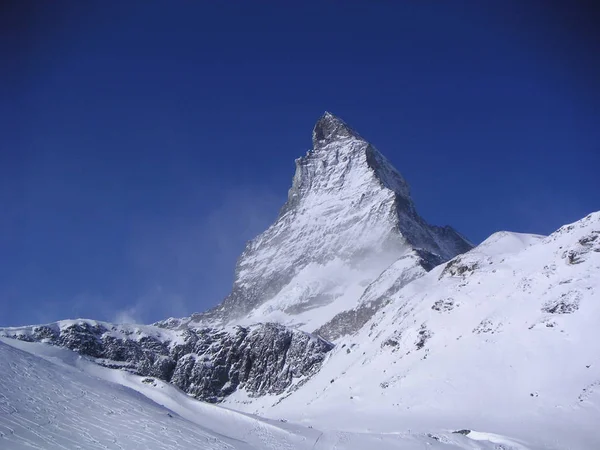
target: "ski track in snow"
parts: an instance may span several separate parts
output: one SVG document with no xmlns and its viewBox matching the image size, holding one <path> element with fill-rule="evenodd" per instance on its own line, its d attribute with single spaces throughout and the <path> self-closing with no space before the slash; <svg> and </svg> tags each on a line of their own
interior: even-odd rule
<svg viewBox="0 0 600 450">
<path fill-rule="evenodd" d="M 85 374 L 63 368 L 59 370 L 50 363 L 0 343 L 0 372 L 2 376 L 0 399 L 0 448 L 7 449 L 137 449 L 164 449 L 193 448 L 222 449 L 245 448 L 208 432 L 173 414 L 135 392 L 121 386 L 97 382 Z"/>
</svg>

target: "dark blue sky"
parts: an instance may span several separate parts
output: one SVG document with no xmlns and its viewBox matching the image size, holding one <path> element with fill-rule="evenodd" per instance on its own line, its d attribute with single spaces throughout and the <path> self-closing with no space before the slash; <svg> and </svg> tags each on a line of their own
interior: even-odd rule
<svg viewBox="0 0 600 450">
<path fill-rule="evenodd" d="M 410 183 L 419 212 L 432 224 L 450 224 L 477 243 L 497 230 L 547 233 L 600 207 L 600 49 L 594 16 L 583 8 L 553 7 L 550 2 L 420 2 L 322 1 L 293 2 L 215 1 L 35 2 L 2 2 L 0 37 L 0 326 L 42 322 L 75 316 L 111 320 L 128 315 L 145 322 L 192 313 L 216 304 L 229 290 L 236 258 L 248 240 L 265 228 L 275 217 L 292 181 L 293 161 L 310 147 L 312 125 L 326 109 L 338 115 L 375 144 L 396 166 Z"/>
</svg>

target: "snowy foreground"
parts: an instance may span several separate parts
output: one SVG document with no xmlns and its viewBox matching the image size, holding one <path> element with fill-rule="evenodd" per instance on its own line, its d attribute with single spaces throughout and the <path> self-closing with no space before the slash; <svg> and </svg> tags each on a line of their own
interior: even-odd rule
<svg viewBox="0 0 600 450">
<path fill-rule="evenodd" d="M 484 433 L 472 432 L 467 436 L 449 431 L 435 430 L 428 434 L 404 432 L 380 434 L 336 432 L 284 422 L 265 420 L 194 400 L 169 385 L 156 381 L 144 383 L 144 378 L 100 367 L 71 351 L 38 343 L 27 343 L 3 338 L 0 342 L 0 441 L 1 449 L 228 449 L 499 449 L 528 449 L 533 447 L 499 436 Z"/>
</svg>

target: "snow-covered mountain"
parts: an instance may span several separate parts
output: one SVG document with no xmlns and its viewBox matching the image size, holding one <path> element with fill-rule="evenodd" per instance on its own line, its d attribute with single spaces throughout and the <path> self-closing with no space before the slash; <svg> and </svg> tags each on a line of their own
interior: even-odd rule
<svg viewBox="0 0 600 450">
<path fill-rule="evenodd" d="M 248 245 L 237 266 L 235 283 L 231 295 L 216 309 L 184 319 L 169 319 L 152 326 L 117 325 L 89 320 L 63 321 L 52 324 L 0 330 L 0 335 L 27 341 L 40 341 L 74 350 L 105 366 L 124 369 L 141 376 L 153 376 L 171 383 L 202 400 L 218 403 L 239 388 L 251 396 L 290 394 L 318 370 L 333 345 L 302 330 L 314 331 L 317 326 L 319 335 L 331 340 L 359 330 L 384 303 L 386 297 L 454 255 L 472 247 L 467 241 L 449 227 L 442 228 L 428 225 L 415 211 L 406 182 L 377 150 L 339 119 L 327 112 L 316 124 L 313 133 L 313 149 L 296 161 L 297 169 L 287 201 L 275 223 Z"/>
<path fill-rule="evenodd" d="M 335 317 L 339 314 L 353 314 L 349 312 L 367 301 L 361 298 L 366 289 L 395 261 L 404 257 L 404 262 L 398 265 L 412 273 L 411 278 L 471 248 L 471 244 L 450 227 L 429 226 L 416 212 L 406 181 L 378 150 L 338 118 L 326 112 L 317 122 L 313 131 L 313 148 L 303 157 L 296 160 L 296 171 L 287 200 L 274 224 L 247 245 L 237 264 L 232 292 L 219 306 L 205 313 L 193 315 L 185 324 L 245 323 L 273 321 L 311 332 L 318 328 L 324 337 L 333 338 L 358 329 L 353 321 Z M 376 300 L 369 308 L 362 308 L 360 315 L 365 318 L 377 308 Z M 181 320 L 161 325 L 181 325 Z"/>
<path fill-rule="evenodd" d="M 390 432 L 389 416 L 413 431 L 424 426 L 447 429 L 463 427 L 506 433 L 543 448 L 600 449 L 600 212 L 596 212 L 575 223 L 564 226 L 548 237 L 505 232 L 497 233 L 469 252 L 441 265 L 389 296 L 385 306 L 357 333 L 344 339 L 329 354 L 320 371 L 292 395 L 284 399 L 265 397 L 248 402 L 242 391 L 227 398 L 226 404 L 243 410 L 288 417 L 294 420 L 327 420 L 335 427 L 359 428 L 368 423 L 371 430 Z M 354 411 L 350 417 L 337 414 L 341 411 Z"/>
<path fill-rule="evenodd" d="M 600 211 L 545 236 L 504 232 L 496 233 L 475 248 L 455 230 L 428 225 L 417 213 L 405 181 L 381 154 L 341 120 L 327 113 L 318 121 L 313 132 L 313 149 L 296 161 L 296 171 L 288 199 L 275 223 L 250 243 L 238 261 L 233 292 L 215 309 L 183 319 L 168 319 L 153 325 L 119 325 L 81 319 L 28 327 L 0 329 L 0 449 L 5 438 L 12 448 L 61 448 L 61 438 L 86 448 L 100 448 L 114 438 L 116 448 L 136 448 L 124 437 L 138 412 L 144 416 L 138 426 L 162 432 L 148 434 L 156 448 L 192 448 L 209 441 L 203 448 L 401 448 L 600 449 Z M 81 415 L 91 397 L 104 406 L 110 397 L 125 399 L 119 412 L 125 425 L 117 424 L 103 406 L 88 415 Z M 272 419 L 267 421 L 198 402 L 183 394 Z M 57 426 L 56 416 L 84 432 L 84 442 Z M 106 380 L 130 387 L 144 397 L 110 384 Z M 167 407 L 177 421 L 170 416 L 148 399 Z M 66 407 L 56 395 L 70 399 Z M 177 439 L 188 431 L 194 437 Z M 45 397 L 40 388 L 55 393 Z"/>
</svg>

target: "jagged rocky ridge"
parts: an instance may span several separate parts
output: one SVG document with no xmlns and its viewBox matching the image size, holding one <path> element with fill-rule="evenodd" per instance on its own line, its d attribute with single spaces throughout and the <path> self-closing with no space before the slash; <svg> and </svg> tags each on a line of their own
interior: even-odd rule
<svg viewBox="0 0 600 450">
<path fill-rule="evenodd" d="M 411 256 L 414 264 L 406 268 L 413 273 L 408 277 L 396 272 L 397 279 L 409 280 L 417 275 L 416 266 L 426 270 L 472 248 L 470 243 L 450 227 L 430 226 L 419 216 L 411 199 L 408 185 L 401 175 L 378 150 L 341 120 L 326 112 L 317 122 L 313 131 L 313 148 L 303 157 L 296 160 L 296 170 L 287 200 L 274 224 L 248 244 L 237 264 L 232 292 L 220 305 L 204 313 L 194 315 L 189 319 L 164 321 L 158 325 L 166 327 L 193 326 L 274 321 L 312 332 L 317 329 L 324 335 L 334 337 L 353 332 L 371 316 L 384 299 L 370 299 L 366 307 L 363 297 L 368 294 L 370 284 L 374 282 L 397 260 Z"/>
<path fill-rule="evenodd" d="M 326 354 L 333 347 L 328 342 L 305 333 L 275 324 L 263 324 L 252 327 L 235 327 L 231 330 L 217 329 L 187 329 L 177 333 L 166 333 L 153 327 L 139 327 L 82 320 L 76 320 L 38 326 L 0 330 L 0 336 L 35 342 L 42 342 L 68 348 L 93 359 L 102 366 L 129 371 L 138 375 L 157 378 L 171 383 L 197 398 L 210 402 L 218 402 L 239 388 L 243 388 L 251 396 L 270 394 L 280 394 L 299 385 L 318 370 Z"/>
</svg>

